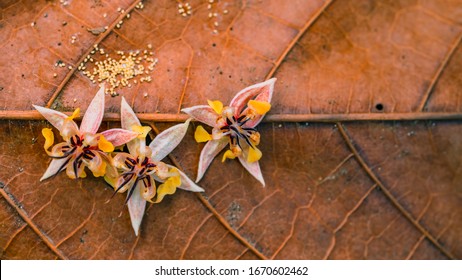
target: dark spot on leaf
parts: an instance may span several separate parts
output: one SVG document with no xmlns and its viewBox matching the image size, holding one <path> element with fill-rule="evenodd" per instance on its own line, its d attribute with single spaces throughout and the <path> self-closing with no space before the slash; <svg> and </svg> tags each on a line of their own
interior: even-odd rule
<svg viewBox="0 0 462 280">
<path fill-rule="evenodd" d="M 58 42 L 57 45 L 60 46 L 61 46 L 61 42 Z"/>
<path fill-rule="evenodd" d="M 242 210 L 240 204 L 235 202 L 232 202 L 230 206 L 228 208 L 228 212 L 227 219 L 231 226 L 235 226 L 234 225 L 240 218 Z"/>
<path fill-rule="evenodd" d="M 93 34 L 94 35 L 98 35 L 106 31 L 105 27 L 101 27 L 97 28 L 92 28 L 94 29 L 87 28 L 87 31 Z"/>
<path fill-rule="evenodd" d="M 329 45 L 325 44 L 323 44 L 321 48 L 325 51 L 330 51 L 331 49 Z"/>
<path fill-rule="evenodd" d="M 213 43 L 212 46 L 215 47 L 216 47 L 216 43 Z"/>
<path fill-rule="evenodd" d="M 410 155 L 410 151 L 406 150 L 404 150 L 400 152 L 398 156 L 398 158 L 402 158 L 407 156 Z"/>
<path fill-rule="evenodd" d="M 378 111 L 382 111 L 384 108 L 383 104 L 379 103 L 378 104 L 377 103 L 375 107 Z"/>
</svg>

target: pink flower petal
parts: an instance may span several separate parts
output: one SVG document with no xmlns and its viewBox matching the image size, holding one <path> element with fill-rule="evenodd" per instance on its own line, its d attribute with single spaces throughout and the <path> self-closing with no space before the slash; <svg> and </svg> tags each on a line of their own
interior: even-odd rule
<svg viewBox="0 0 462 280">
<path fill-rule="evenodd" d="M 250 164 L 242 155 L 238 157 L 238 158 L 241 163 L 247 171 L 259 181 L 260 181 L 263 186 L 264 188 L 265 186 L 265 182 L 263 178 L 259 164 L 258 160 Z"/>
<path fill-rule="evenodd" d="M 50 177 L 51 177 L 57 173 L 59 169 L 64 165 L 67 160 L 67 158 L 62 158 L 60 159 L 52 159 L 52 160 L 48 167 L 46 171 L 40 179 L 40 181 L 42 181 Z M 64 170 L 64 169 L 65 168 L 61 169 Z"/>
<path fill-rule="evenodd" d="M 84 170 L 86 166 L 86 164 L 81 164 L 79 167 L 77 163 L 75 166 L 76 169 L 74 171 L 74 166 L 75 160 L 73 160 L 71 159 L 65 170 L 66 172 L 66 174 L 70 179 L 83 178 L 85 177 L 85 175 L 82 177 L 83 174 L 86 174 Z"/>
<path fill-rule="evenodd" d="M 99 127 L 103 118 L 104 112 L 105 99 L 104 92 L 104 85 L 98 91 L 88 107 L 82 120 L 80 127 L 80 131 L 83 135 L 83 133 L 91 133 L 95 134 Z"/>
<path fill-rule="evenodd" d="M 72 120 L 68 119 L 65 119 L 63 123 L 60 130 L 60 134 L 66 142 L 70 140 L 70 138 L 77 135 L 78 136 L 80 136 L 79 128 L 77 124 Z"/>
<path fill-rule="evenodd" d="M 193 118 L 212 127 L 215 127 L 218 116 L 218 115 L 210 106 L 206 105 L 197 105 L 199 106 L 195 106 L 187 108 L 182 109 L 181 111 L 187 114 Z"/>
<path fill-rule="evenodd" d="M 140 184 L 137 184 L 134 191 L 132 195 L 127 203 L 130 216 L 133 229 L 134 229 L 136 235 L 138 236 L 140 227 L 144 214 L 146 205 L 146 201 L 141 195 L 140 188 Z"/>
<path fill-rule="evenodd" d="M 180 174 L 181 184 L 178 188 L 188 191 L 197 192 L 204 192 L 204 189 L 203 189 L 197 185 L 184 173 L 178 169 L 176 168 L 179 172 Z M 175 168 L 174 166 L 166 164 L 170 168 Z"/>
<path fill-rule="evenodd" d="M 115 147 L 120 146 L 127 143 L 136 138 L 137 138 L 138 134 L 138 133 L 131 131 L 123 129 L 111 129 L 104 131 L 101 133 L 106 139 L 107 140 L 112 143 Z"/>
<path fill-rule="evenodd" d="M 131 107 L 127 102 L 124 97 L 122 97 L 121 106 L 121 124 L 123 129 L 130 130 L 134 125 L 141 126 L 141 124 L 139 120 Z"/>
<path fill-rule="evenodd" d="M 198 173 L 196 179 L 196 183 L 200 181 L 209 166 L 213 160 L 217 155 L 228 143 L 228 137 L 224 137 L 218 140 L 212 140 L 208 142 L 207 143 L 202 150 L 201 153 L 198 166 Z"/>
<path fill-rule="evenodd" d="M 68 116 L 60 112 L 54 110 L 39 106 L 35 105 L 33 105 L 36 110 L 40 113 L 56 128 L 60 131 L 61 131 L 64 121 Z"/>
<path fill-rule="evenodd" d="M 255 99 L 261 101 L 265 101 L 269 103 L 271 102 L 272 94 L 273 94 L 274 84 L 277 78 L 273 78 L 264 82 L 253 85 L 246 88 L 237 93 L 230 103 L 230 107 L 236 107 L 236 114 L 239 115 L 247 104 L 248 100 Z"/>
<path fill-rule="evenodd" d="M 134 125 L 141 126 L 141 124 L 139 120 L 131 107 L 127 102 L 124 97 L 122 97 L 121 106 L 121 124 L 122 128 L 127 130 L 131 130 Z M 140 141 L 146 141 L 137 138 L 127 143 L 127 147 L 130 152 L 130 153 L 135 154 L 137 150 L 140 146 Z"/>
<path fill-rule="evenodd" d="M 161 160 L 169 154 L 173 150 L 174 150 L 184 137 L 186 133 L 191 119 L 188 119 L 185 123 L 179 124 L 169 128 L 161 133 L 151 142 L 149 146 L 152 150 L 152 157 L 153 161 L 157 162 Z"/>
</svg>

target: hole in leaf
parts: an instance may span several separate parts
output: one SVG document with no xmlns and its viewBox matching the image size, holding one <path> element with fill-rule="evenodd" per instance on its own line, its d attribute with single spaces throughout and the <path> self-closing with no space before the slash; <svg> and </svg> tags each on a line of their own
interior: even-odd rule
<svg viewBox="0 0 462 280">
<path fill-rule="evenodd" d="M 384 108 L 383 104 L 379 103 L 378 104 L 377 103 L 375 107 L 378 111 L 382 111 Z"/>
</svg>

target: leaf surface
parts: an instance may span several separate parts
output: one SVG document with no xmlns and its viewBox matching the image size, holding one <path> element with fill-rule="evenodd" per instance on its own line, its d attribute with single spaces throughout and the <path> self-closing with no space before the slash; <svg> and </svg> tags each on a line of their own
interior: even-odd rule
<svg viewBox="0 0 462 280">
<path fill-rule="evenodd" d="M 219 1 L 209 10 L 205 1 L 189 1 L 194 10 L 191 16 L 183 17 L 178 13 L 176 1 L 144 1 L 144 9 L 137 8 L 138 1 L 24 1 L 1 1 L 0 10 L 0 73 L 0 258 L 5 259 L 440 259 L 462 258 L 462 136 L 461 116 L 462 64 L 462 7 L 458 1 L 355 1 L 263 1 Z M 32 104 L 69 112 L 78 107 L 84 112 L 99 87 L 76 69 L 92 51 L 95 43 L 113 58 L 117 51 L 152 51 L 158 62 L 149 81 L 118 89 L 119 97 L 106 96 L 106 115 L 120 112 L 121 95 L 139 113 L 146 113 L 155 121 L 157 113 L 179 120 L 182 108 L 206 104 L 207 100 L 221 100 L 225 105 L 243 88 L 273 77 L 277 78 L 268 120 L 260 125 L 262 158 L 260 164 L 266 184 L 264 189 L 236 160 L 220 161 L 222 153 L 213 161 L 200 183 L 206 193 L 196 194 L 180 190 L 159 204 L 148 205 L 138 237 L 134 235 L 122 194 L 107 202 L 113 190 L 102 181 L 89 175 L 87 179 L 71 180 L 63 173 L 39 183 L 50 161 L 43 149 L 42 128 L 52 126 L 36 117 Z M 167 159 L 192 178 L 196 177 L 200 152 L 204 145 L 194 142 L 195 123 L 191 123 L 184 140 Z M 161 132 L 175 124 L 146 122 Z M 103 128 L 118 128 L 121 122 L 103 121 Z M 283 122 L 291 118 L 298 122 Z"/>
</svg>

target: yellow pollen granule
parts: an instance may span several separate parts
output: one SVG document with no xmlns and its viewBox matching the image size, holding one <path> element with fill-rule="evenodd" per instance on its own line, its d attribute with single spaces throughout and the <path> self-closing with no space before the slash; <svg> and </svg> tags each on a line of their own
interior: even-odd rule
<svg viewBox="0 0 462 280">
<path fill-rule="evenodd" d="M 99 48 L 98 52 L 91 51 L 91 53 L 80 66 L 78 69 L 94 83 L 99 82 L 97 83 L 105 82 L 106 86 L 106 94 L 110 94 L 112 97 L 119 95 L 116 89 L 121 89 L 126 87 L 130 88 L 139 83 L 137 82 L 151 82 L 153 78 L 149 75 L 153 72 L 158 60 L 153 56 L 153 52 L 146 50 L 140 50 L 128 52 L 117 51 L 111 55 L 114 57 L 109 57 L 109 54 L 105 52 L 103 48 Z M 95 50 L 99 47 L 96 45 Z M 89 69 L 86 71 L 82 70 Z"/>
</svg>

